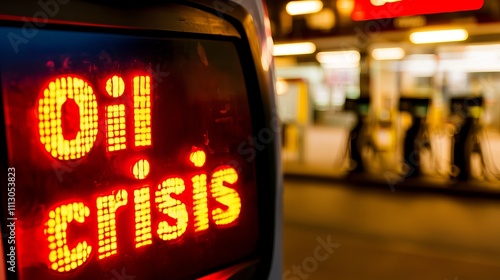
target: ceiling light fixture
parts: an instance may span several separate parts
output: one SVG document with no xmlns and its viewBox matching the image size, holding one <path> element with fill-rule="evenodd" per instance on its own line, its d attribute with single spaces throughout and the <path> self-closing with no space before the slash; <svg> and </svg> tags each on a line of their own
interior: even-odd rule
<svg viewBox="0 0 500 280">
<path fill-rule="evenodd" d="M 431 31 L 415 32 L 410 35 L 410 41 L 415 44 L 439 43 L 447 42 L 451 42 L 464 41 L 468 39 L 468 32 L 464 29 L 455 29 L 451 30 L 439 30 Z"/>
<path fill-rule="evenodd" d="M 289 2 L 286 6 L 286 10 L 288 14 L 293 16 L 307 14 L 316 13 L 322 10 L 323 6 L 323 2 L 318 0 L 312 0 L 310 1 L 293 1 Z"/>
</svg>

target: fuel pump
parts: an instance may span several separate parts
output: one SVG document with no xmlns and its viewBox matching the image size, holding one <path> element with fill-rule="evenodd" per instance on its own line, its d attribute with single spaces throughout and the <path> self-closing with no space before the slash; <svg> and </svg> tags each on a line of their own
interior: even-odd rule
<svg viewBox="0 0 500 280">
<path fill-rule="evenodd" d="M 351 111 L 355 113 L 357 117 L 357 122 L 350 132 L 349 143 L 349 147 L 348 152 L 350 153 L 351 167 L 351 172 L 355 172 L 357 173 L 365 171 L 365 166 L 363 162 L 362 155 L 363 147 L 367 144 L 366 141 L 369 141 L 370 137 L 367 137 L 366 128 L 366 119 L 368 115 L 370 101 L 369 97 L 364 97 L 357 99 L 346 99 L 344 107 L 344 111 Z"/>
<path fill-rule="evenodd" d="M 411 124 L 404 136 L 403 145 L 403 158 L 405 166 L 405 177 L 417 177 L 421 175 L 421 164 L 420 159 L 422 150 L 426 148 L 429 149 L 430 147 L 426 122 L 426 118 L 429 105 L 429 98 L 401 98 L 399 108 L 400 112 L 408 112 L 411 116 Z"/>
<path fill-rule="evenodd" d="M 453 136 L 452 151 L 451 160 L 452 158 L 452 165 L 459 171 L 452 174 L 452 178 L 455 178 L 460 181 L 471 180 L 471 156 L 475 151 L 481 155 L 481 148 L 478 141 L 479 123 L 480 114 L 483 103 L 483 97 L 470 97 L 466 98 L 462 97 L 459 98 L 452 98 L 450 104 L 451 113 L 452 118 L 455 122 L 455 132 Z"/>
</svg>

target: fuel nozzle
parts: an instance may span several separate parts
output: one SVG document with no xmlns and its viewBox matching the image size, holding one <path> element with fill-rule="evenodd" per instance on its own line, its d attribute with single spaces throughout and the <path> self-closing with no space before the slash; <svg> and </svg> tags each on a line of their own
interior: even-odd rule
<svg viewBox="0 0 500 280">
<path fill-rule="evenodd" d="M 451 117 L 455 119 L 455 132 L 453 136 L 452 165 L 456 171 L 450 176 L 460 181 L 466 181 L 471 179 L 471 155 L 475 152 L 480 152 L 480 146 L 477 137 L 479 129 L 479 120 L 481 115 L 483 102 L 483 97 L 482 97 L 452 98 L 450 103 L 451 111 Z"/>
<path fill-rule="evenodd" d="M 346 99 L 346 102 L 344 108 L 345 111 L 351 111 L 355 113 L 357 117 L 357 122 L 350 132 L 349 142 L 349 149 L 351 165 L 351 172 L 361 172 L 365 171 L 365 167 L 363 163 L 362 154 L 362 150 L 365 142 L 367 138 L 364 132 L 366 128 L 366 118 L 368 114 L 369 110 L 370 99 L 367 97 L 363 97 L 358 99 Z"/>
<path fill-rule="evenodd" d="M 400 112 L 408 112 L 411 116 L 411 124 L 404 137 L 403 151 L 404 169 L 406 177 L 417 177 L 421 175 L 421 163 L 420 161 L 422 149 L 430 149 L 430 141 L 429 143 L 426 121 L 429 104 L 429 98 L 401 98 L 399 108 Z"/>
</svg>

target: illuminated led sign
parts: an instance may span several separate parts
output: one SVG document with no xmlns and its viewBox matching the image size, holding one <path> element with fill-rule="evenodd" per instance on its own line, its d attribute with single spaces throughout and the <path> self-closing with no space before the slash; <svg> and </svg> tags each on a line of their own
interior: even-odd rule
<svg viewBox="0 0 500 280">
<path fill-rule="evenodd" d="M 435 0 L 355 0 L 355 5 L 351 15 L 352 19 L 358 21 L 408 16 L 428 14 L 476 10 L 480 9 L 484 5 L 484 0 L 455 1 Z"/>
<path fill-rule="evenodd" d="M 255 164 L 248 157 L 252 128 L 245 78 L 234 42 L 222 40 L 166 39 L 92 33 L 40 30 L 38 35 L 27 45 L 23 55 L 10 56 L 8 43 L 0 44 L 2 94 L 6 123 L 9 163 L 16 171 L 16 253 L 20 279 L 115 279 L 113 272 L 125 267 L 128 274 L 141 279 L 158 279 L 160 275 L 172 279 L 198 276 L 238 260 L 243 260 L 255 254 L 259 232 Z M 0 28 L 1 37 L 17 28 Z"/>
<path fill-rule="evenodd" d="M 149 186 L 133 190 L 133 195 L 129 200 L 129 192 L 125 189 L 114 190 L 110 194 L 96 197 L 95 207 L 81 202 L 65 203 L 56 206 L 48 212 L 44 230 L 50 252 L 47 257 L 52 269 L 59 272 L 67 272 L 82 266 L 90 256 L 93 250 L 97 250 L 97 255 L 99 259 L 110 257 L 118 252 L 116 225 L 118 213 L 121 207 L 126 207 L 133 202 L 135 211 L 135 243 L 136 248 L 152 244 L 153 235 L 152 230 L 152 201 L 157 211 L 176 221 L 172 223 L 165 220 L 157 222 L 155 236 L 160 239 L 166 241 L 178 239 L 186 232 L 190 216 L 194 216 L 194 230 L 198 232 L 209 229 L 207 178 L 206 174 L 198 174 L 191 178 L 193 190 L 193 209 L 188 209 L 185 203 L 173 196 L 183 194 L 186 190 L 186 183 L 183 178 L 173 177 L 165 179 L 154 188 L 154 198 L 150 199 L 152 190 Z M 238 173 L 232 166 L 220 166 L 211 174 L 210 195 L 220 206 L 215 208 L 210 212 L 211 218 L 216 225 L 229 225 L 237 221 L 241 210 L 241 201 L 238 191 L 228 186 L 235 186 L 238 181 Z M 84 223 L 90 214 L 90 207 L 96 212 L 98 244 L 85 241 L 78 242 L 73 248 L 68 247 L 67 235 L 68 224 L 72 222 Z M 141 159 L 134 165 L 133 170 L 134 175 L 138 180 L 149 174 L 148 160 Z M 197 150 L 190 154 L 191 159 L 206 156 L 203 151 Z M 204 161 L 194 160 L 192 164 L 204 164 Z"/>
</svg>

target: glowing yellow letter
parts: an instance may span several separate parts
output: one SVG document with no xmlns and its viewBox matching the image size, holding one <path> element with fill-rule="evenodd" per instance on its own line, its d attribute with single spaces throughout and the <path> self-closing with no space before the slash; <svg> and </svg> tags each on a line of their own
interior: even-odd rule
<svg viewBox="0 0 500 280">
<path fill-rule="evenodd" d="M 228 207 L 227 209 L 217 208 L 212 211 L 212 216 L 216 225 L 226 225 L 235 221 L 239 216 L 241 209 L 241 200 L 239 194 L 233 189 L 225 186 L 225 183 L 234 184 L 238 181 L 238 175 L 235 169 L 229 166 L 222 166 L 215 170 L 212 176 L 211 191 L 212 195 L 216 201 Z"/>
<path fill-rule="evenodd" d="M 82 203 L 76 203 L 62 205 L 49 212 L 49 218 L 45 225 L 44 232 L 49 243 L 50 252 L 48 257 L 49 259 L 51 269 L 60 272 L 68 272 L 82 265 L 89 258 L 92 248 L 86 241 L 79 242 L 74 248 L 70 249 L 67 244 L 67 227 L 73 220 L 79 223 L 83 223 L 90 213 L 89 208 Z"/>
<path fill-rule="evenodd" d="M 151 146 L 151 76 L 138 76 L 133 78 L 133 90 L 134 110 L 135 144 L 136 147 L 143 146 Z"/>
<path fill-rule="evenodd" d="M 209 225 L 208 212 L 208 207 L 207 174 L 199 174 L 192 177 L 193 191 L 193 198 L 194 220 L 194 226 L 196 232 L 202 231 L 208 229 Z M 204 151 L 200 150 L 193 150 L 190 155 L 190 160 L 192 164 L 196 167 L 203 167 L 205 163 L 206 159 L 206 155 Z"/>
<path fill-rule="evenodd" d="M 55 158 L 62 160 L 78 159 L 86 155 L 90 150 L 95 142 L 98 130 L 98 113 L 96 97 L 91 86 L 84 80 L 76 77 L 67 76 L 53 79 L 44 90 L 43 95 L 38 102 L 38 110 L 40 141 L 48 152 Z M 66 131 L 62 130 L 66 127 Z"/>
<path fill-rule="evenodd" d="M 164 214 L 168 215 L 172 219 L 177 219 L 176 223 L 172 225 L 167 221 L 161 221 L 158 225 L 158 234 L 161 239 L 166 240 L 171 240 L 176 239 L 183 235 L 187 228 L 188 222 L 188 213 L 185 204 L 178 200 L 171 197 L 171 194 L 180 195 L 185 189 L 184 181 L 180 178 L 170 178 L 165 180 L 158 186 L 158 190 L 156 192 L 156 197 L 155 201 L 159 210 Z"/>
<path fill-rule="evenodd" d="M 126 190 L 119 190 L 107 196 L 98 197 L 96 202 L 97 208 L 98 234 L 99 245 L 98 254 L 99 260 L 117 253 L 116 220 L 116 213 L 118 208 L 127 204 L 128 200 L 128 194 Z"/>
<path fill-rule="evenodd" d="M 152 244 L 151 222 L 150 187 L 145 187 L 134 191 L 135 213 L 136 235 L 136 248 L 147 245 Z"/>
</svg>

